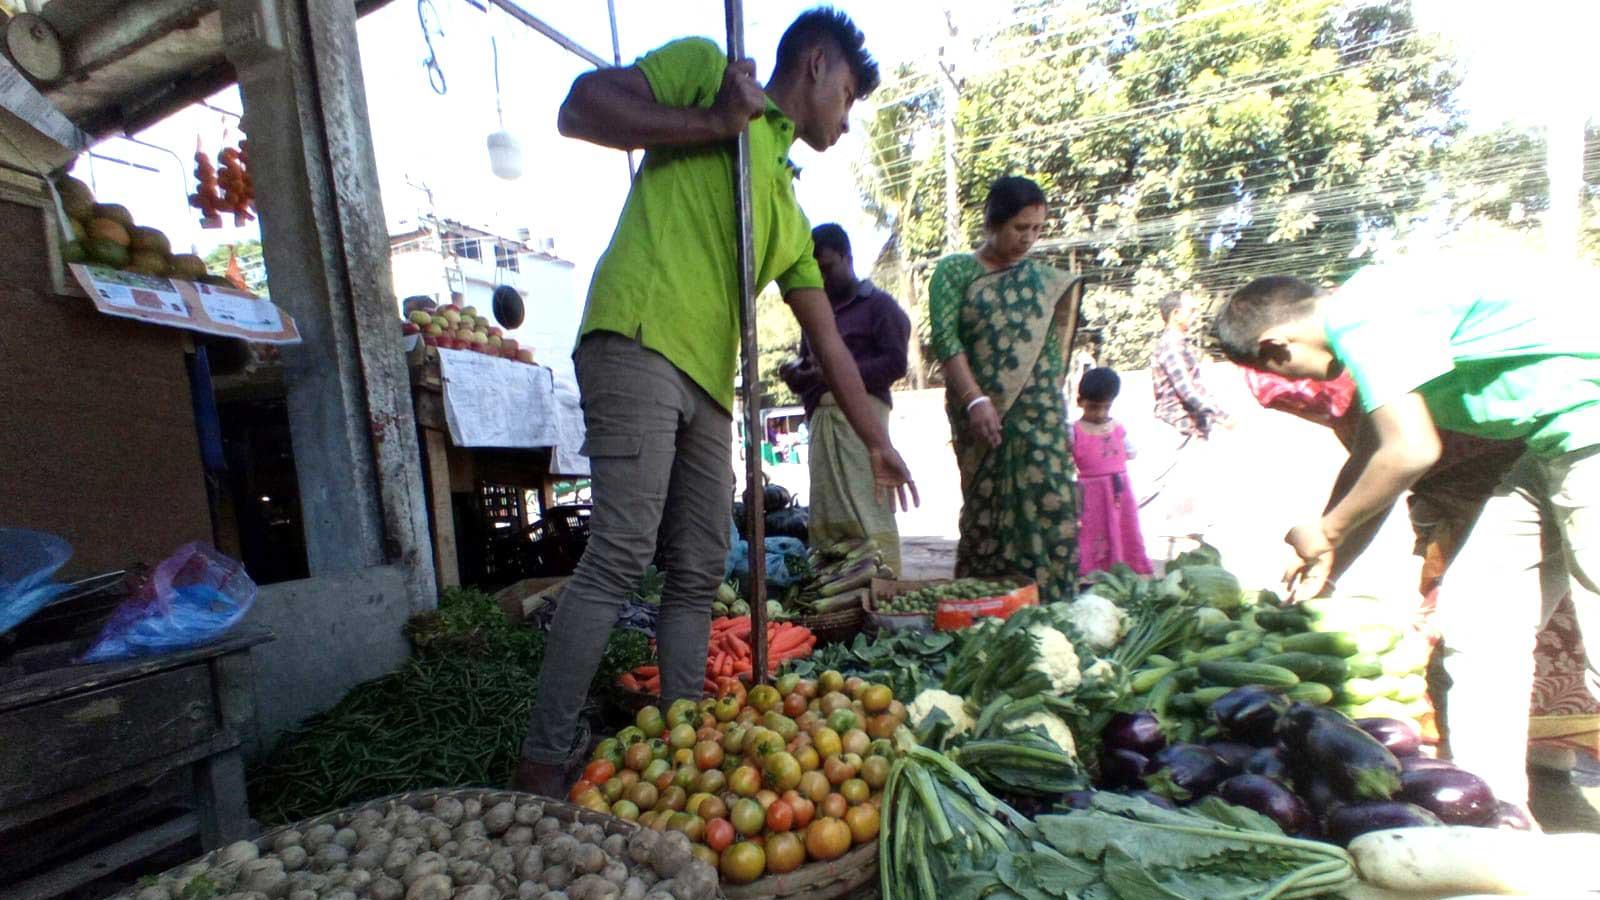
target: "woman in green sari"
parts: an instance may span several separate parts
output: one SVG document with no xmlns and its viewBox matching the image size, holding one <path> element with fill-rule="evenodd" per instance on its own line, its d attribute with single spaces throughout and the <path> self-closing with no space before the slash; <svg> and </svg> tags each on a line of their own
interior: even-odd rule
<svg viewBox="0 0 1600 900">
<path fill-rule="evenodd" d="M 975 253 L 952 254 L 939 261 L 930 282 L 930 319 L 933 347 L 944 368 L 947 407 L 963 490 L 956 577 L 1020 574 L 1037 580 L 1042 602 L 1070 599 L 1075 593 L 1077 508 L 1063 391 L 1066 352 L 1077 320 L 1078 277 L 1026 258 L 1045 222 L 1045 197 L 1037 183 L 1011 175 L 992 184 L 985 206 L 985 240 Z"/>
</svg>

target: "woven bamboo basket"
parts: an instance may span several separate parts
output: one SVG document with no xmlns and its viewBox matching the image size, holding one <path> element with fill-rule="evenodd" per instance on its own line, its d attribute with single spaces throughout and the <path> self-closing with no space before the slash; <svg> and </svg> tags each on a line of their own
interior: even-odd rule
<svg viewBox="0 0 1600 900">
<path fill-rule="evenodd" d="M 862 602 L 843 609 L 821 614 L 793 619 L 793 623 L 809 629 L 816 638 L 819 645 L 842 643 L 850 640 L 861 630 L 866 617 L 865 603 L 867 598 L 863 595 Z"/>
<path fill-rule="evenodd" d="M 323 823 L 342 828 L 351 823 L 363 811 L 369 809 L 384 813 L 401 806 L 408 806 L 422 812 L 430 810 L 437 799 L 451 797 L 463 801 L 476 798 L 486 809 L 501 802 L 537 802 L 543 805 L 544 814 L 566 823 L 576 821 L 600 826 L 608 834 L 630 835 L 641 827 L 635 823 L 556 800 L 522 792 L 482 788 L 454 788 L 450 789 L 430 789 L 396 794 L 359 803 L 264 832 L 252 841 L 261 851 L 269 850 L 278 836 L 289 830 L 304 832 Z M 160 877 L 175 877 L 195 861 L 214 865 L 222 847 L 192 861 L 169 870 Z"/>
<path fill-rule="evenodd" d="M 864 894 L 866 888 L 876 889 L 878 874 L 878 841 L 872 840 L 855 848 L 836 860 L 810 863 L 784 874 L 769 874 L 747 885 L 722 884 L 722 895 L 729 900 L 760 900 L 764 898 L 783 898 L 787 900 L 832 900 Z"/>
</svg>

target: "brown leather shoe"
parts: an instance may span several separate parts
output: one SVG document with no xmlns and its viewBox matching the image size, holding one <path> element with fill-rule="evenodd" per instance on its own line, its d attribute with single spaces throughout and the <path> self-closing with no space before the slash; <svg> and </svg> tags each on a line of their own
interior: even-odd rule
<svg viewBox="0 0 1600 900">
<path fill-rule="evenodd" d="M 565 795 L 565 765 L 542 764 L 525 758 L 520 760 L 513 784 L 513 789 L 561 800 Z"/>
</svg>

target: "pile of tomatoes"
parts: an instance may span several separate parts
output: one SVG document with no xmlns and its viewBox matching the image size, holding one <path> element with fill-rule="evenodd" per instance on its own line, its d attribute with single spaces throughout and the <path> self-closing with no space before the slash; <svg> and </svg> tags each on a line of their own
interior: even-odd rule
<svg viewBox="0 0 1600 900">
<path fill-rule="evenodd" d="M 792 675 L 746 690 L 736 684 L 717 699 L 675 701 L 665 712 L 652 705 L 639 710 L 634 725 L 601 742 L 569 797 L 576 804 L 660 831 L 679 830 L 692 840 L 695 854 L 719 869 L 724 880 L 743 885 L 769 873 L 788 873 L 809 861 L 837 860 L 855 846 L 876 840 L 881 824 L 879 802 L 894 756 L 893 734 L 905 723 L 906 709 L 888 687 L 828 671 L 812 682 Z"/>
</svg>

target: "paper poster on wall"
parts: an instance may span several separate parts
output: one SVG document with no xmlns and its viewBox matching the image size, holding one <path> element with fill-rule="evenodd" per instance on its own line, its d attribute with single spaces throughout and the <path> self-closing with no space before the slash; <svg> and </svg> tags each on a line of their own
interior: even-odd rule
<svg viewBox="0 0 1600 900">
<path fill-rule="evenodd" d="M 235 288 L 190 282 L 81 264 L 72 264 L 69 268 L 80 285 L 104 314 L 205 333 L 263 343 L 282 344 L 300 343 L 301 339 L 293 319 L 268 300 Z"/>
<path fill-rule="evenodd" d="M 438 349 L 446 420 L 452 443 L 458 447 L 533 448 L 556 446 L 560 439 L 553 379 L 549 369 L 469 351 Z"/>
</svg>

